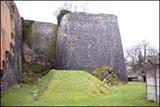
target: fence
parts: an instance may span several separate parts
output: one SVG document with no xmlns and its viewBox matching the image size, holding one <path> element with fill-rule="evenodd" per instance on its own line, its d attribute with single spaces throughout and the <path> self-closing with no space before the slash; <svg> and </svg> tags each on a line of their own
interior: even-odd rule
<svg viewBox="0 0 160 107">
<path fill-rule="evenodd" d="M 146 82 L 146 86 L 147 98 L 148 100 L 152 100 L 159 103 L 160 96 L 159 95 L 159 86 L 160 88 L 159 83 L 159 77 L 160 79 L 159 72 L 160 72 L 158 68 L 157 70 L 151 70 L 147 71 L 146 79 L 147 81 Z"/>
</svg>

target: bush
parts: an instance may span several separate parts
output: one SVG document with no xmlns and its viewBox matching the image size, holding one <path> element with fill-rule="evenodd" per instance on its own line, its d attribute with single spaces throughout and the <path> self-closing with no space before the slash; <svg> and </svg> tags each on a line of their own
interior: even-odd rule
<svg viewBox="0 0 160 107">
<path fill-rule="evenodd" d="M 111 67 L 103 66 L 101 67 L 100 67 L 96 69 L 92 72 L 92 76 L 93 75 L 105 83 L 109 85 L 118 85 L 119 82 L 117 77 L 115 73 L 114 72 Z"/>
<path fill-rule="evenodd" d="M 111 72 L 111 68 L 106 66 L 101 66 L 103 67 L 96 68 L 92 73 L 93 75 L 102 81 L 104 79 L 106 78 L 104 77 L 105 75 L 106 73 L 106 75 L 110 73 Z"/>
<path fill-rule="evenodd" d="M 65 14 L 70 13 L 72 12 L 68 10 L 60 10 L 60 12 L 58 16 L 57 15 L 58 26 L 59 26 L 62 19 Z"/>
<path fill-rule="evenodd" d="M 50 68 L 49 67 L 37 64 L 35 64 L 27 62 L 24 61 L 23 63 L 23 67 L 22 71 L 23 69 L 22 76 L 22 83 L 29 84 L 36 83 L 37 82 L 49 72 Z"/>
</svg>

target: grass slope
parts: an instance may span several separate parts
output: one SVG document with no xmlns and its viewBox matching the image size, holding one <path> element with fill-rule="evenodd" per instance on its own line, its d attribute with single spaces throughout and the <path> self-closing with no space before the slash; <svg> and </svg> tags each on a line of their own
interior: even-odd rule
<svg viewBox="0 0 160 107">
<path fill-rule="evenodd" d="M 77 106 L 75 105 L 81 106 L 85 105 L 92 106 L 103 106 L 108 105 L 112 106 L 116 105 L 121 106 L 119 105 L 146 106 L 153 106 L 157 104 L 155 104 L 146 100 L 144 96 L 145 92 L 145 84 L 143 83 L 129 83 L 126 85 L 122 85 L 106 87 L 103 83 L 91 75 L 83 71 L 65 71 L 51 70 L 45 77 L 38 85 L 26 85 L 23 87 L 16 87 L 16 86 L 10 89 L 1 99 L 1 105 L 5 105 L 9 106 L 10 105 L 14 106 L 21 105 L 32 105 L 32 106 L 36 105 L 40 105 L 44 106 L 48 105 L 52 105 Z M 38 90 L 38 96 L 35 100 L 35 98 L 31 92 L 37 90 Z"/>
<path fill-rule="evenodd" d="M 69 100 L 78 100 L 82 98 L 83 99 L 85 98 L 98 96 L 102 95 L 106 95 L 107 93 L 106 86 L 99 80 L 88 73 L 87 73 L 84 71 L 68 71 L 62 70 L 64 71 L 57 71 L 53 70 L 49 72 L 49 75 L 48 73 L 40 84 L 39 83 L 40 87 L 39 89 L 40 91 L 40 95 L 41 95 L 39 100 L 47 99 L 47 101 L 53 102 L 55 98 L 59 102 L 64 102 L 64 99 Z M 52 99 L 48 99 L 49 98 L 54 98 Z"/>
</svg>

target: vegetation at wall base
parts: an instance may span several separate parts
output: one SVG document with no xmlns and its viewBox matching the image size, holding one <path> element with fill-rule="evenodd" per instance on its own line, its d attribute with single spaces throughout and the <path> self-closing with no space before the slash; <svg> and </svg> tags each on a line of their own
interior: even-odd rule
<svg viewBox="0 0 160 107">
<path fill-rule="evenodd" d="M 22 83 L 27 84 L 31 84 L 36 83 L 42 79 L 49 71 L 51 68 L 49 67 L 38 64 L 28 62 L 24 61 L 23 62 L 22 67 L 23 65 L 22 74 Z"/>
<path fill-rule="evenodd" d="M 158 104 L 146 100 L 145 95 L 145 84 L 141 82 L 131 82 L 127 84 L 123 85 L 121 83 L 117 85 L 107 86 L 102 82 L 93 76 L 86 72 L 82 71 L 59 70 L 58 70 L 52 70 L 45 76 L 43 80 L 38 83 L 30 85 L 25 84 L 25 85 L 21 87 L 17 87 L 16 85 L 9 90 L 6 94 L 1 97 L 1 106 L 158 106 Z"/>
<path fill-rule="evenodd" d="M 105 66 L 101 66 L 103 67 L 99 67 L 95 69 L 92 73 L 92 75 L 96 77 L 100 80 L 107 84 L 108 85 L 118 85 L 119 82 L 120 84 L 120 82 L 117 77 L 115 73 L 114 72 L 111 67 Z"/>
</svg>

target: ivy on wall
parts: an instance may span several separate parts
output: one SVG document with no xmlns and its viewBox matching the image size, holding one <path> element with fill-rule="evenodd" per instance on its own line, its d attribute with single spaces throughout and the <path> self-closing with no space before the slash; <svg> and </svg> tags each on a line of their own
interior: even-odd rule
<svg viewBox="0 0 160 107">
<path fill-rule="evenodd" d="M 53 28 L 53 35 L 50 40 L 48 44 L 48 47 L 46 49 L 46 54 L 48 62 L 54 63 L 53 62 L 55 58 L 56 47 L 57 35 L 57 25 L 54 25 Z"/>
<path fill-rule="evenodd" d="M 34 34 L 33 36 L 33 31 L 32 24 L 35 22 L 33 21 L 28 21 L 24 23 L 23 24 L 22 33 L 23 37 L 22 38 L 23 42 L 24 42 L 30 47 L 28 48 L 32 48 L 33 44 L 33 38 Z"/>
</svg>

